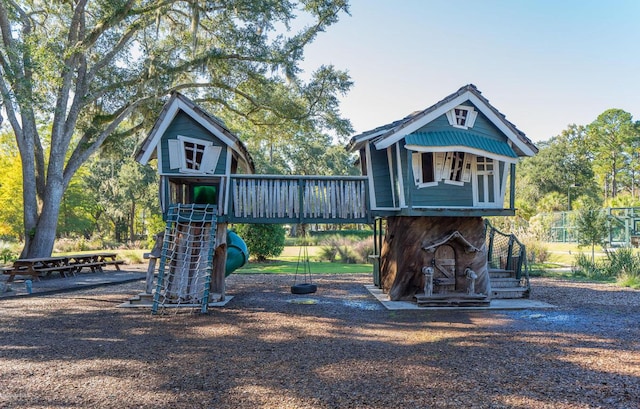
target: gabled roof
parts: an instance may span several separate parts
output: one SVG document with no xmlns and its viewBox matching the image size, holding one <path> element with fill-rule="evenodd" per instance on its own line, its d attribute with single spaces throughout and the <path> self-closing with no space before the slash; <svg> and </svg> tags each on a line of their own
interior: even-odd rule
<svg viewBox="0 0 640 409">
<path fill-rule="evenodd" d="M 156 149 L 162 136 L 177 114 L 182 111 L 222 141 L 237 154 L 239 162 L 244 162 L 251 173 L 255 173 L 255 168 L 253 160 L 245 146 L 219 119 L 204 110 L 188 98 L 177 92 L 173 92 L 170 98 L 164 106 L 159 116 L 149 134 L 145 139 L 136 154 L 135 160 L 144 165 L 156 155 Z"/>
<path fill-rule="evenodd" d="M 347 148 L 351 150 L 359 149 L 364 142 L 372 141 L 377 149 L 383 149 L 392 145 L 408 135 L 416 131 L 462 103 L 469 101 L 493 123 L 511 142 L 516 153 L 520 156 L 533 156 L 538 150 L 522 131 L 518 130 L 515 125 L 508 121 L 505 116 L 492 106 L 489 102 L 473 84 L 469 84 L 423 111 L 416 111 L 404 118 L 352 137 Z"/>
</svg>

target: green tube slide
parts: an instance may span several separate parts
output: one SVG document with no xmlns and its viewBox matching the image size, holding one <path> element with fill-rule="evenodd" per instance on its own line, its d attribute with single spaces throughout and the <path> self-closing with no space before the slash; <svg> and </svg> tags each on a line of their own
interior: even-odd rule
<svg viewBox="0 0 640 409">
<path fill-rule="evenodd" d="M 225 268 L 225 277 L 230 275 L 234 271 L 247 263 L 249 258 L 249 252 L 246 244 L 242 239 L 242 238 L 232 231 L 228 231 L 227 236 L 227 258 Z"/>
</svg>

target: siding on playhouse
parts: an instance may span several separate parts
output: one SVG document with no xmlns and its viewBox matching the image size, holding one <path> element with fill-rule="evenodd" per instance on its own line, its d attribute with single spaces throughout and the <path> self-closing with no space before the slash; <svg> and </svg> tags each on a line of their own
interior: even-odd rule
<svg viewBox="0 0 640 409">
<path fill-rule="evenodd" d="M 169 154 L 168 141 L 177 139 L 178 135 L 200 140 L 211 142 L 216 146 L 220 146 L 222 149 L 215 170 L 214 175 L 224 175 L 228 174 L 227 159 L 227 154 L 228 146 L 222 141 L 206 129 L 183 111 L 179 111 L 165 132 L 160 142 L 161 159 L 160 162 L 162 166 L 161 174 L 166 175 L 188 175 L 176 169 L 171 169 L 169 162 Z"/>
<path fill-rule="evenodd" d="M 442 180 L 435 186 L 420 188 L 414 183 L 405 183 L 405 193 L 412 201 L 407 205 L 411 208 L 430 207 L 474 207 L 473 190 L 473 185 L 476 181 L 476 168 L 472 167 L 472 181 L 461 186 L 447 184 Z M 484 114 L 480 112 L 477 117 L 473 128 L 469 130 L 456 130 L 456 132 L 477 134 L 507 144 L 507 139 L 498 128 L 491 123 Z M 442 115 L 432 122 L 418 129 L 415 133 L 423 133 L 448 131 L 452 129 L 445 115 Z M 404 180 L 413 181 L 413 175 L 409 176 L 406 172 L 413 172 L 410 165 L 412 150 L 405 150 L 405 155 L 402 156 L 402 168 L 406 170 Z M 503 161 L 498 161 L 498 180 L 501 185 L 504 177 L 505 166 Z M 472 107 L 477 110 L 473 104 L 468 102 L 463 105 Z M 504 195 L 504 188 L 499 190 Z M 398 143 L 404 145 L 403 140 Z"/>
<path fill-rule="evenodd" d="M 467 102 L 460 105 L 473 107 L 478 113 L 473 127 L 468 130 L 457 130 L 461 132 L 469 132 L 507 143 L 507 137 L 473 104 L 467 101 Z M 423 133 L 443 131 L 449 131 L 454 128 L 449 123 L 445 115 L 443 114 L 431 122 L 411 133 Z"/>
<path fill-rule="evenodd" d="M 373 189 L 375 197 L 375 208 L 397 208 L 394 205 L 394 199 L 390 169 L 388 162 L 388 155 L 387 150 L 377 150 L 374 148 L 369 151 L 371 156 L 367 162 L 371 165 L 372 177 L 369 179 L 373 181 Z"/>
<path fill-rule="evenodd" d="M 403 119 L 353 137 L 350 148 L 366 146 L 364 150 L 360 149 L 361 154 L 365 153 L 370 182 L 372 186 L 371 195 L 372 210 L 380 214 L 411 214 L 444 210 L 474 215 L 511 214 L 515 211 L 513 207 L 513 195 L 506 197 L 508 178 L 518 157 L 528 148 L 532 153 L 537 150 L 533 144 L 484 99 L 473 86 L 462 88 L 454 98 L 448 98 L 420 113 L 414 113 Z M 446 183 L 440 180 L 429 186 L 418 186 L 413 175 L 412 153 L 421 152 L 450 152 L 461 151 L 471 155 L 471 180 L 463 183 Z M 460 105 L 473 108 L 476 114 L 473 126 L 467 129 L 451 126 L 445 110 L 438 116 L 432 116 L 444 105 L 463 95 L 474 97 L 464 101 L 458 101 Z M 414 128 L 391 145 L 383 143 L 387 135 L 397 134 L 408 123 L 418 123 L 415 119 L 425 113 L 431 114 L 431 121 Z M 495 176 L 479 176 L 476 161 L 478 157 L 493 158 Z M 479 195 L 478 191 L 483 191 L 483 182 L 491 192 Z M 505 134 L 505 126 L 510 131 L 510 136 Z M 501 120 L 495 124 L 496 116 Z M 487 200 L 486 194 L 493 199 Z M 519 138 L 514 141 L 514 134 Z"/>
</svg>

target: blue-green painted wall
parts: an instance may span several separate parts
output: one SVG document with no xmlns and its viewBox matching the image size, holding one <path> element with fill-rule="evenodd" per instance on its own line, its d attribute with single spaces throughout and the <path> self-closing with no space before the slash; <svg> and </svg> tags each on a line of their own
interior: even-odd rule
<svg viewBox="0 0 640 409">
<path fill-rule="evenodd" d="M 372 171 L 376 202 L 376 207 L 393 207 L 393 203 L 392 188 L 386 150 L 377 150 L 372 146 L 370 150 L 371 154 L 371 167 Z"/>
<path fill-rule="evenodd" d="M 408 159 L 412 152 L 405 149 L 403 141 L 400 141 L 401 162 L 400 166 L 403 178 L 406 203 L 409 208 L 422 206 L 449 207 L 473 207 L 473 196 L 472 181 L 465 183 L 461 186 L 448 184 L 441 180 L 437 186 L 418 188 L 414 182 L 413 171 L 409 165 Z M 389 181 L 388 160 L 386 150 L 378 151 L 371 145 L 371 165 L 373 170 L 376 202 L 378 207 L 393 207 L 393 186 Z M 467 131 L 507 143 L 507 138 L 487 117 L 474 107 L 478 114 L 473 127 Z M 452 128 L 444 114 L 415 132 L 427 132 L 451 130 Z M 500 181 L 505 170 L 504 162 L 499 162 L 498 168 Z M 461 133 L 466 131 L 458 128 L 454 128 Z M 393 175 L 397 182 L 398 177 L 397 172 Z M 396 204 L 400 203 L 396 192 Z M 392 160 L 395 167 L 395 152 Z M 462 105 L 474 106 L 470 102 Z"/>
<path fill-rule="evenodd" d="M 215 169 L 215 175 L 224 175 L 226 171 L 228 146 L 215 136 L 211 134 L 208 130 L 182 111 L 179 111 L 167 129 L 162 137 L 161 144 L 163 174 L 173 174 L 188 175 L 180 172 L 178 169 L 170 169 L 168 146 L 167 140 L 172 139 L 177 139 L 177 135 L 208 141 L 212 141 L 214 145 L 223 147 Z"/>
<path fill-rule="evenodd" d="M 455 128 L 450 125 L 445 115 L 442 115 L 428 124 L 416 131 L 416 133 L 424 133 L 428 132 L 452 130 L 453 129 L 460 132 L 468 132 L 481 135 L 493 139 L 506 142 L 507 138 L 490 120 L 471 103 L 467 102 L 460 105 L 474 107 L 474 109 L 478 114 L 473 127 L 468 130 L 464 130 L 459 128 Z"/>
</svg>

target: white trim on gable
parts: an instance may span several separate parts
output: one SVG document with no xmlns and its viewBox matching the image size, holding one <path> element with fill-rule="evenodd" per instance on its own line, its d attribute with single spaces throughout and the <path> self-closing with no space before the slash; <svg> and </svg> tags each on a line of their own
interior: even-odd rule
<svg viewBox="0 0 640 409">
<path fill-rule="evenodd" d="M 528 146 L 520 140 L 519 136 L 512 131 L 503 121 L 503 120 L 496 115 L 493 110 L 488 107 L 477 97 L 469 92 L 470 96 L 469 99 L 478 109 L 482 113 L 507 136 L 509 140 L 513 143 L 527 156 L 534 156 L 535 152 Z"/>
<path fill-rule="evenodd" d="M 171 101 L 161 122 L 154 131 L 154 135 L 147 148 L 141 157 L 139 161 L 142 165 L 146 165 L 154 152 L 159 146 L 161 138 L 180 110 L 184 112 L 191 118 L 219 139 L 231 149 L 242 155 L 242 152 L 237 151 L 234 141 L 228 138 L 222 131 L 201 115 L 197 113 L 187 104 L 178 98 Z M 157 155 L 158 159 L 162 155 Z"/>
<path fill-rule="evenodd" d="M 454 107 L 461 104 L 469 99 L 468 94 L 471 93 L 467 91 L 450 102 L 427 114 L 423 117 L 396 131 L 391 133 L 383 139 L 374 143 L 377 150 L 383 149 L 397 142 L 409 134 L 414 132 L 441 116 Z"/>
<path fill-rule="evenodd" d="M 504 123 L 503 119 L 496 115 L 492 109 L 470 91 L 467 91 L 462 94 L 415 121 L 395 131 L 390 131 L 390 133 L 382 139 L 374 143 L 376 149 L 382 150 L 406 137 L 405 136 L 414 132 L 433 121 L 442 115 L 465 102 L 469 101 L 481 112 L 514 144 L 527 156 L 532 156 L 536 153 L 521 140 L 517 134 Z"/>
</svg>

